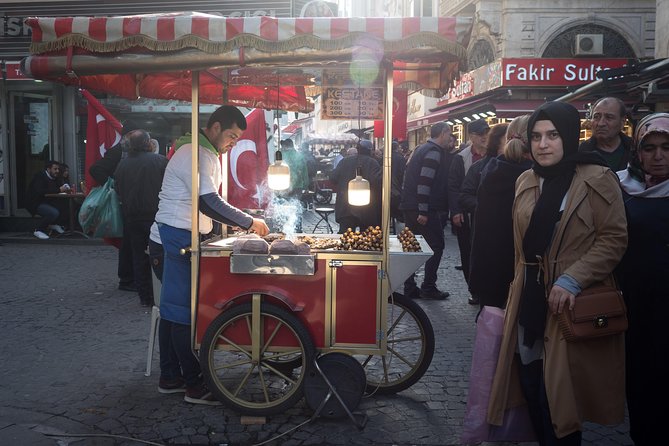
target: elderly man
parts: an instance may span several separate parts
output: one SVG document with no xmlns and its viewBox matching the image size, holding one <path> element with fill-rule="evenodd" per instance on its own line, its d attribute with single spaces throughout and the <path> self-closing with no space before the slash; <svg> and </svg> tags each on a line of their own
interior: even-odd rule
<svg viewBox="0 0 669 446">
<path fill-rule="evenodd" d="M 407 297 L 443 300 L 449 296 L 449 292 L 441 291 L 436 287 L 437 273 L 445 245 L 442 218 L 442 214 L 448 210 L 448 201 L 447 188 L 450 164 L 453 158 L 450 152 L 451 136 L 451 127 L 443 121 L 432 125 L 429 140 L 414 150 L 406 166 L 399 209 L 403 211 L 405 224 L 412 232 L 423 236 L 434 253 L 425 264 L 425 274 L 422 286 L 418 288 L 413 274 L 404 283 L 404 292 Z"/>
<path fill-rule="evenodd" d="M 591 127 L 592 131 L 592 137 L 580 144 L 579 151 L 594 151 L 600 154 L 614 172 L 626 169 L 629 160 L 632 141 L 629 137 L 622 132 L 627 112 L 625 105 L 622 100 L 614 97 L 605 97 L 596 101 L 592 109 Z"/>
<path fill-rule="evenodd" d="M 115 187 L 120 199 L 123 219 L 123 237 L 129 245 L 132 255 L 132 263 L 135 282 L 139 295 L 141 305 L 147 307 L 153 306 L 154 301 L 149 258 L 146 252 L 151 227 L 158 209 L 158 197 L 167 163 L 167 159 L 163 156 L 153 152 L 149 133 L 144 130 L 134 130 L 126 134 L 128 145 L 128 156 L 120 161 L 114 173 Z"/>
<path fill-rule="evenodd" d="M 462 209 L 459 204 L 458 199 L 464 179 L 471 165 L 484 157 L 486 153 L 487 137 L 490 127 L 483 118 L 470 123 L 467 128 L 469 134 L 470 144 L 459 152 L 455 156 L 449 172 L 448 189 L 451 220 L 457 237 L 463 274 L 467 283 L 469 283 L 469 277 L 471 242 L 471 215 Z M 479 303 L 476 297 L 472 296 L 467 301 L 472 305 L 478 305 Z"/>
</svg>

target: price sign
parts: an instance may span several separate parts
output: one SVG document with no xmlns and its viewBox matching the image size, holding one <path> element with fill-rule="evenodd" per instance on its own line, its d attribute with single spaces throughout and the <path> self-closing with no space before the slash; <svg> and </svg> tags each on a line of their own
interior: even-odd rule
<svg viewBox="0 0 669 446">
<path fill-rule="evenodd" d="M 376 120 L 383 119 L 383 101 L 384 97 L 383 88 L 377 87 L 364 88 L 348 87 L 328 87 L 324 89 L 323 101 L 323 105 L 321 109 L 321 119 L 353 119 Z"/>
</svg>

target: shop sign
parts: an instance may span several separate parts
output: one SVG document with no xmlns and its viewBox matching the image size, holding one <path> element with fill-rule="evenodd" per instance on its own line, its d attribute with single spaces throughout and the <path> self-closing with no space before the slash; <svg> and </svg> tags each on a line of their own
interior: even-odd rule
<svg viewBox="0 0 669 446">
<path fill-rule="evenodd" d="M 578 59 L 574 58 L 566 59 L 518 58 L 508 59 L 503 60 L 503 86 L 544 86 L 548 87 L 578 85 L 592 82 L 597 79 L 597 72 L 606 69 L 619 68 L 627 64 L 628 59 Z"/>
<path fill-rule="evenodd" d="M 5 62 L 5 69 L 4 67 L 5 75 L 5 79 L 10 80 L 22 80 L 31 79 L 22 72 L 20 68 L 20 62 Z"/>
<path fill-rule="evenodd" d="M 440 99 L 438 105 L 443 105 L 460 101 L 483 93 L 502 86 L 502 62 L 500 59 L 464 74 L 461 77 L 448 92 L 445 96 Z"/>
</svg>

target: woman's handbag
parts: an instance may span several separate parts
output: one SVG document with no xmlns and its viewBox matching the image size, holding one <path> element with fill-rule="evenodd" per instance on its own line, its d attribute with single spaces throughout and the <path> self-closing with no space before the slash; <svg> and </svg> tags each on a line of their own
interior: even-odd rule
<svg viewBox="0 0 669 446">
<path fill-rule="evenodd" d="M 79 213 L 79 222 L 85 234 L 91 233 L 96 237 L 122 237 L 123 231 L 122 217 L 119 199 L 114 187 L 114 179 L 110 177 L 104 185 L 92 189 L 82 204 Z"/>
<path fill-rule="evenodd" d="M 460 439 L 462 444 L 477 444 L 483 441 L 511 441 L 518 442 L 535 441 L 536 437 L 529 416 L 527 406 L 519 406 L 506 410 L 502 426 L 489 425 L 486 420 L 488 405 L 501 344 L 504 322 L 504 310 L 496 307 L 484 306 L 478 317 L 469 383 L 468 397 L 465 415 L 463 421 L 463 431 Z"/>
<path fill-rule="evenodd" d="M 586 289 L 576 296 L 573 310 L 563 311 L 559 316 L 559 326 L 565 339 L 570 342 L 576 342 L 582 340 L 622 333 L 628 328 L 627 311 L 621 292 L 612 286 L 598 285 Z"/>
</svg>

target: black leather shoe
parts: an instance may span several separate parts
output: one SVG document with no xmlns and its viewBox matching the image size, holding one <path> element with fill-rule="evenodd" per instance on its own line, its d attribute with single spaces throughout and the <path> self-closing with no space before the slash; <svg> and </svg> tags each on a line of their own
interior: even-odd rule
<svg viewBox="0 0 669 446">
<path fill-rule="evenodd" d="M 440 300 L 444 300 L 445 299 L 450 295 L 448 292 L 444 292 L 437 289 L 423 290 L 421 289 L 420 293 L 420 297 L 424 299 Z"/>
<path fill-rule="evenodd" d="M 463 271 L 461 270 L 463 270 L 463 266 L 462 265 L 458 265 L 454 267 L 457 270 Z"/>
<path fill-rule="evenodd" d="M 471 305 L 479 305 L 479 298 L 475 296 L 470 296 L 468 300 L 468 303 Z"/>
<path fill-rule="evenodd" d="M 118 288 L 120 290 L 124 291 L 137 292 L 138 290 L 134 284 L 132 283 L 119 283 Z"/>
</svg>

